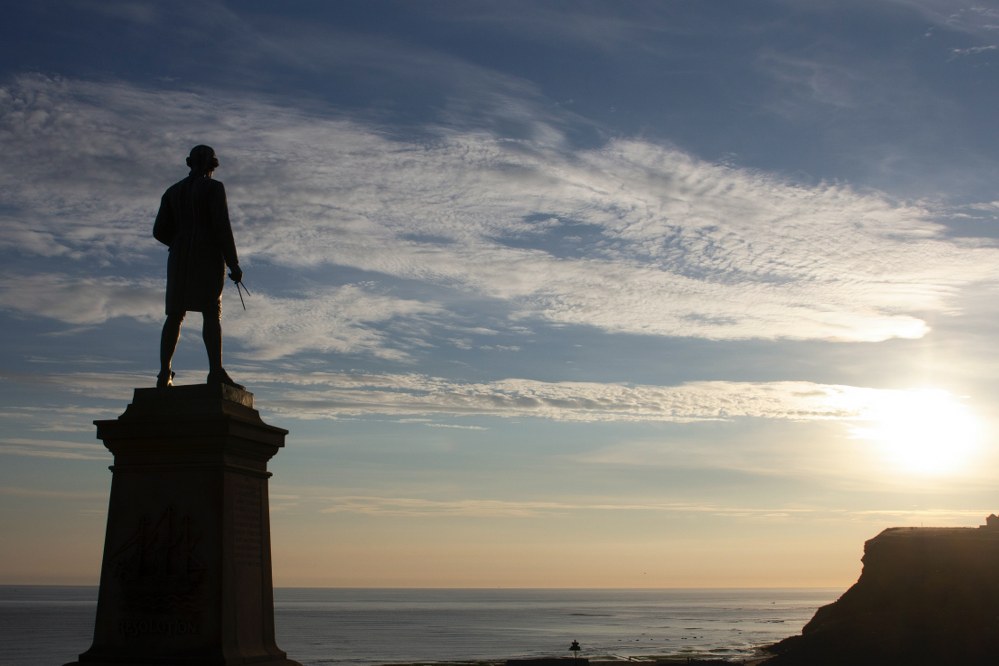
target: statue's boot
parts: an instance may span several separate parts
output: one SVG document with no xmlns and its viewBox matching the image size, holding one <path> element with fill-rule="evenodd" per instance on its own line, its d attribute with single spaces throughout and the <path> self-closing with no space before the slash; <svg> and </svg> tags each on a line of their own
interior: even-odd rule
<svg viewBox="0 0 999 666">
<path fill-rule="evenodd" d="M 208 373 L 207 384 L 224 384 L 241 390 L 245 390 L 244 386 L 235 382 L 227 373 L 224 369 L 221 367 Z"/>
<path fill-rule="evenodd" d="M 157 377 L 156 388 L 164 388 L 173 386 L 173 379 L 176 373 L 171 370 L 161 371 Z"/>
</svg>

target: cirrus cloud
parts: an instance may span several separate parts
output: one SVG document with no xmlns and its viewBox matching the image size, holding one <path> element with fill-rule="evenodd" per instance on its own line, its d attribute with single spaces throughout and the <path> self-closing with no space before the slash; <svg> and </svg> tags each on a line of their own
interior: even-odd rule
<svg viewBox="0 0 999 666">
<path fill-rule="evenodd" d="M 407 352 L 375 327 L 345 323 L 348 317 L 378 309 L 382 324 L 394 316 L 447 319 L 454 314 L 503 317 L 511 328 L 528 319 L 554 326 L 580 325 L 608 332 L 722 340 L 781 339 L 864 341 L 922 337 L 928 330 L 926 313 L 953 313 L 953 294 L 966 285 L 996 279 L 997 251 L 946 238 L 929 203 L 897 203 L 878 193 L 827 184 L 805 187 L 764 173 L 705 162 L 674 148 L 636 140 L 615 140 L 596 148 L 572 149 L 563 138 L 526 141 L 473 131 L 433 130 L 423 140 L 399 140 L 346 115 L 321 117 L 259 99 L 235 98 L 220 104 L 199 93 L 145 90 L 126 85 L 23 77 L 0 91 L 0 154 L 7 160 L 28 150 L 46 155 L 44 163 L 74 165 L 43 177 L 31 163 L 4 169 L 0 184 L 10 196 L 0 243 L 42 256 L 58 255 L 112 267 L 162 260 L 140 219 L 152 220 L 163 175 L 189 142 L 182 139 L 194 118 L 220 147 L 243 258 L 301 270 L 327 269 L 328 287 L 305 290 L 284 301 L 266 295 L 257 323 L 232 327 L 254 357 L 277 358 L 308 350 L 340 351 L 362 349 L 382 358 L 404 358 Z M 72 323 L 88 323 L 130 312 L 149 318 L 148 306 L 130 302 L 119 309 L 65 292 L 73 282 L 64 276 L 20 275 L 4 297 L 10 307 L 24 311 L 22 291 L 43 305 L 35 311 Z M 345 287 L 338 275 L 359 270 L 379 287 L 363 291 Z M 160 132 L 143 132 L 152 123 Z"/>
</svg>

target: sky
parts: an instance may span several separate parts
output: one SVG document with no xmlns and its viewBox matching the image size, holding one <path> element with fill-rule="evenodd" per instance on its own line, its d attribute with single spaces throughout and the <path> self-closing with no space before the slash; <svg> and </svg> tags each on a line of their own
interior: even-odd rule
<svg viewBox="0 0 999 666">
<path fill-rule="evenodd" d="M 39 0 L 7 4 L 0 28 L 0 564 L 0 583 L 97 584 L 113 462 L 92 422 L 121 415 L 136 388 L 155 385 L 167 254 L 151 235 L 161 193 L 188 173 L 183 160 L 196 143 L 216 148 L 248 294 L 245 312 L 231 283 L 224 293 L 225 367 L 251 393 L 265 422 L 290 430 L 285 447 L 269 464 L 274 581 L 277 586 L 444 587 L 847 587 L 859 577 L 864 541 L 890 526 L 976 526 L 999 507 L 999 353 L 999 133 L 999 3 L 955 0 L 489 0 L 200 1 Z M 207 365 L 196 313 L 185 327 L 174 363 L 178 384 L 204 383 Z"/>
</svg>

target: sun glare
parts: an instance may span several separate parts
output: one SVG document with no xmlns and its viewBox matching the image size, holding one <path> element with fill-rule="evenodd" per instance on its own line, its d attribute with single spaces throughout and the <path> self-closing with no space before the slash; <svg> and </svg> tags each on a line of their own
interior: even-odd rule
<svg viewBox="0 0 999 666">
<path fill-rule="evenodd" d="M 939 475 L 957 472 L 969 466 L 981 443 L 982 427 L 978 417 L 956 397 L 947 391 L 935 389 L 911 390 L 882 392 L 874 403 L 869 405 L 862 417 L 866 424 L 853 429 L 854 436 L 874 443 L 887 462 L 902 472 L 924 475 Z"/>
</svg>

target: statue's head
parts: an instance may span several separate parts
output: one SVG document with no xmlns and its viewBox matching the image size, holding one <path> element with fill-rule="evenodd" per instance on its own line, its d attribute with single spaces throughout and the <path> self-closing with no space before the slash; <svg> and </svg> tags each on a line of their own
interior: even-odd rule
<svg viewBox="0 0 999 666">
<path fill-rule="evenodd" d="M 191 151 L 189 156 L 186 161 L 192 172 L 199 175 L 211 172 L 219 166 L 219 162 L 216 156 L 214 149 L 206 145 L 196 145 Z"/>
</svg>

